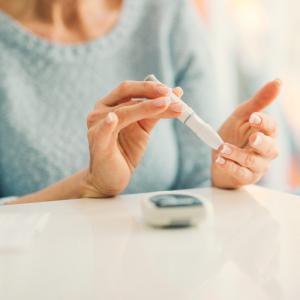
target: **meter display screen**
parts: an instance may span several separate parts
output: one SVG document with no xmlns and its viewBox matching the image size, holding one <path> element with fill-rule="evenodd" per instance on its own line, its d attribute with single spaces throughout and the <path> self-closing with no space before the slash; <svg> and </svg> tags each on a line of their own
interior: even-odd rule
<svg viewBox="0 0 300 300">
<path fill-rule="evenodd" d="M 194 196 L 177 194 L 167 194 L 163 195 L 157 195 L 150 198 L 150 202 L 151 200 L 157 207 L 162 208 L 186 207 L 201 206 L 203 205 L 202 201 L 195 197 Z"/>
</svg>

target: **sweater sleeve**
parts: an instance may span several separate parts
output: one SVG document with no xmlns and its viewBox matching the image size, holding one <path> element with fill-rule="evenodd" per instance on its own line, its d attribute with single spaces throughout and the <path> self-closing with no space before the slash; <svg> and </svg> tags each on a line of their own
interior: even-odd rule
<svg viewBox="0 0 300 300">
<path fill-rule="evenodd" d="M 183 99 L 187 104 L 193 108 L 196 113 L 215 128 L 220 121 L 220 115 L 218 111 L 219 106 L 215 94 L 215 88 L 213 78 L 214 69 L 210 55 L 209 42 L 204 27 L 191 4 L 187 1 L 181 1 L 176 18 L 172 27 L 171 43 L 172 61 L 175 76 L 174 81 L 177 86 L 181 86 L 184 91 Z M 206 145 L 187 128 L 180 122 L 174 122 L 179 151 L 179 167 L 177 177 L 174 188 L 176 189 L 206 186 L 210 184 L 211 149 Z"/>
<path fill-rule="evenodd" d="M 3 205 L 7 204 L 11 201 L 15 200 L 17 197 L 3 197 L 5 198 L 0 198 L 0 206 Z"/>
</svg>

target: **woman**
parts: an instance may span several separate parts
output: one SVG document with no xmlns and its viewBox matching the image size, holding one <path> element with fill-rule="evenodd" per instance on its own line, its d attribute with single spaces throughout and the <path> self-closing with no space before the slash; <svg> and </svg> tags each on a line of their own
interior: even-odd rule
<svg viewBox="0 0 300 300">
<path fill-rule="evenodd" d="M 217 121 L 217 106 L 213 94 L 214 88 L 206 42 L 193 10 L 187 1 L 171 0 L 156 1 L 152 0 L 95 0 L 91 1 L 51 0 L 14 1 L 0 0 L 0 89 L 1 117 L 0 121 L 1 151 L 0 163 L 1 177 L 1 196 L 22 196 L 10 203 L 19 203 L 85 197 L 102 198 L 124 192 L 142 192 L 194 187 L 208 184 L 210 179 L 215 186 L 223 188 L 235 188 L 258 181 L 266 171 L 271 161 L 277 154 L 275 137 L 277 129 L 274 120 L 260 111 L 274 100 L 280 89 L 280 81 L 270 82 L 254 97 L 236 109 L 220 129 L 220 135 L 228 143 L 213 153 L 187 129 L 176 121 L 164 120 L 154 129 L 159 118 L 176 118 L 183 108 L 177 103 L 170 103 L 168 87 L 157 84 L 126 80 L 140 80 L 152 72 L 169 86 L 182 86 L 173 91 L 180 96 L 185 90 L 185 100 L 199 115 L 214 125 Z M 146 103 L 134 104 L 130 99 L 134 97 L 147 97 L 155 100 Z M 88 114 L 88 146 L 86 142 L 86 129 L 84 124 Z M 152 135 L 146 150 L 150 131 Z M 211 154 L 214 161 L 210 167 Z"/>
</svg>

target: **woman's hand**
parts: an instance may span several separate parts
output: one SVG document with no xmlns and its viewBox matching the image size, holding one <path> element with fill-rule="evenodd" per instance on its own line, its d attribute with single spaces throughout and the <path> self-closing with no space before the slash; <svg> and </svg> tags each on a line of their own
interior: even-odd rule
<svg viewBox="0 0 300 300">
<path fill-rule="evenodd" d="M 97 103 L 94 111 L 90 113 L 87 120 L 89 148 L 90 152 L 90 165 L 84 180 L 82 197 L 99 198 L 113 196 L 123 191 L 128 184 L 132 174 L 139 163 L 145 151 L 149 137 L 150 132 L 161 117 L 168 118 L 175 118 L 179 116 L 183 109 L 181 103 L 170 103 L 169 93 L 170 89 L 161 84 L 150 82 L 126 81 L 104 98 Z M 133 98 L 148 98 L 153 100 L 147 102 L 137 103 L 130 100 Z M 183 93 L 179 87 L 172 90 L 180 97 Z"/>
<path fill-rule="evenodd" d="M 212 168 L 212 179 L 213 185 L 222 188 L 237 188 L 244 185 L 257 183 L 268 170 L 272 160 L 276 158 L 278 154 L 278 150 L 276 145 L 277 127 L 275 120 L 271 117 L 261 112 L 266 107 L 272 103 L 278 95 L 280 91 L 281 83 L 278 79 L 267 84 L 251 99 L 239 106 L 223 125 L 219 132 L 225 143 L 217 151 L 213 151 L 212 157 L 213 161 Z"/>
</svg>

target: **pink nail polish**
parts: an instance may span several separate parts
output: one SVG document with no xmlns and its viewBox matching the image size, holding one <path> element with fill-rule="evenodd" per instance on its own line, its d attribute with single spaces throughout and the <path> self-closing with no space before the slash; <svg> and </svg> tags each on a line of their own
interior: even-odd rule
<svg viewBox="0 0 300 300">
<path fill-rule="evenodd" d="M 112 112 L 109 112 L 106 117 L 105 120 L 106 123 L 110 124 L 114 122 L 116 118 L 116 114 Z"/>
<path fill-rule="evenodd" d="M 221 151 L 222 154 L 229 155 L 232 153 L 232 150 L 229 146 L 225 145 L 224 145 Z"/>
<path fill-rule="evenodd" d="M 170 100 L 171 101 L 169 97 L 165 97 L 167 98 L 163 98 L 158 100 L 153 100 L 153 105 L 157 107 L 162 107 L 170 104 Z"/>
<path fill-rule="evenodd" d="M 250 117 L 249 122 L 252 124 L 258 125 L 261 124 L 262 120 L 260 116 L 256 113 L 253 113 Z"/>
<path fill-rule="evenodd" d="M 261 134 L 258 133 L 253 143 L 253 147 L 254 145 L 255 147 L 261 145 L 262 143 L 263 138 L 262 138 Z"/>
<path fill-rule="evenodd" d="M 156 88 L 159 93 L 162 94 L 166 94 L 166 96 L 169 92 L 169 88 L 161 84 L 158 84 Z"/>
<path fill-rule="evenodd" d="M 216 162 L 217 164 L 224 165 L 226 163 L 225 159 L 219 156 L 218 158 L 217 156 Z"/>
<path fill-rule="evenodd" d="M 184 108 L 182 103 L 180 102 L 174 102 L 170 105 L 170 109 L 175 112 L 182 112 Z"/>
</svg>

